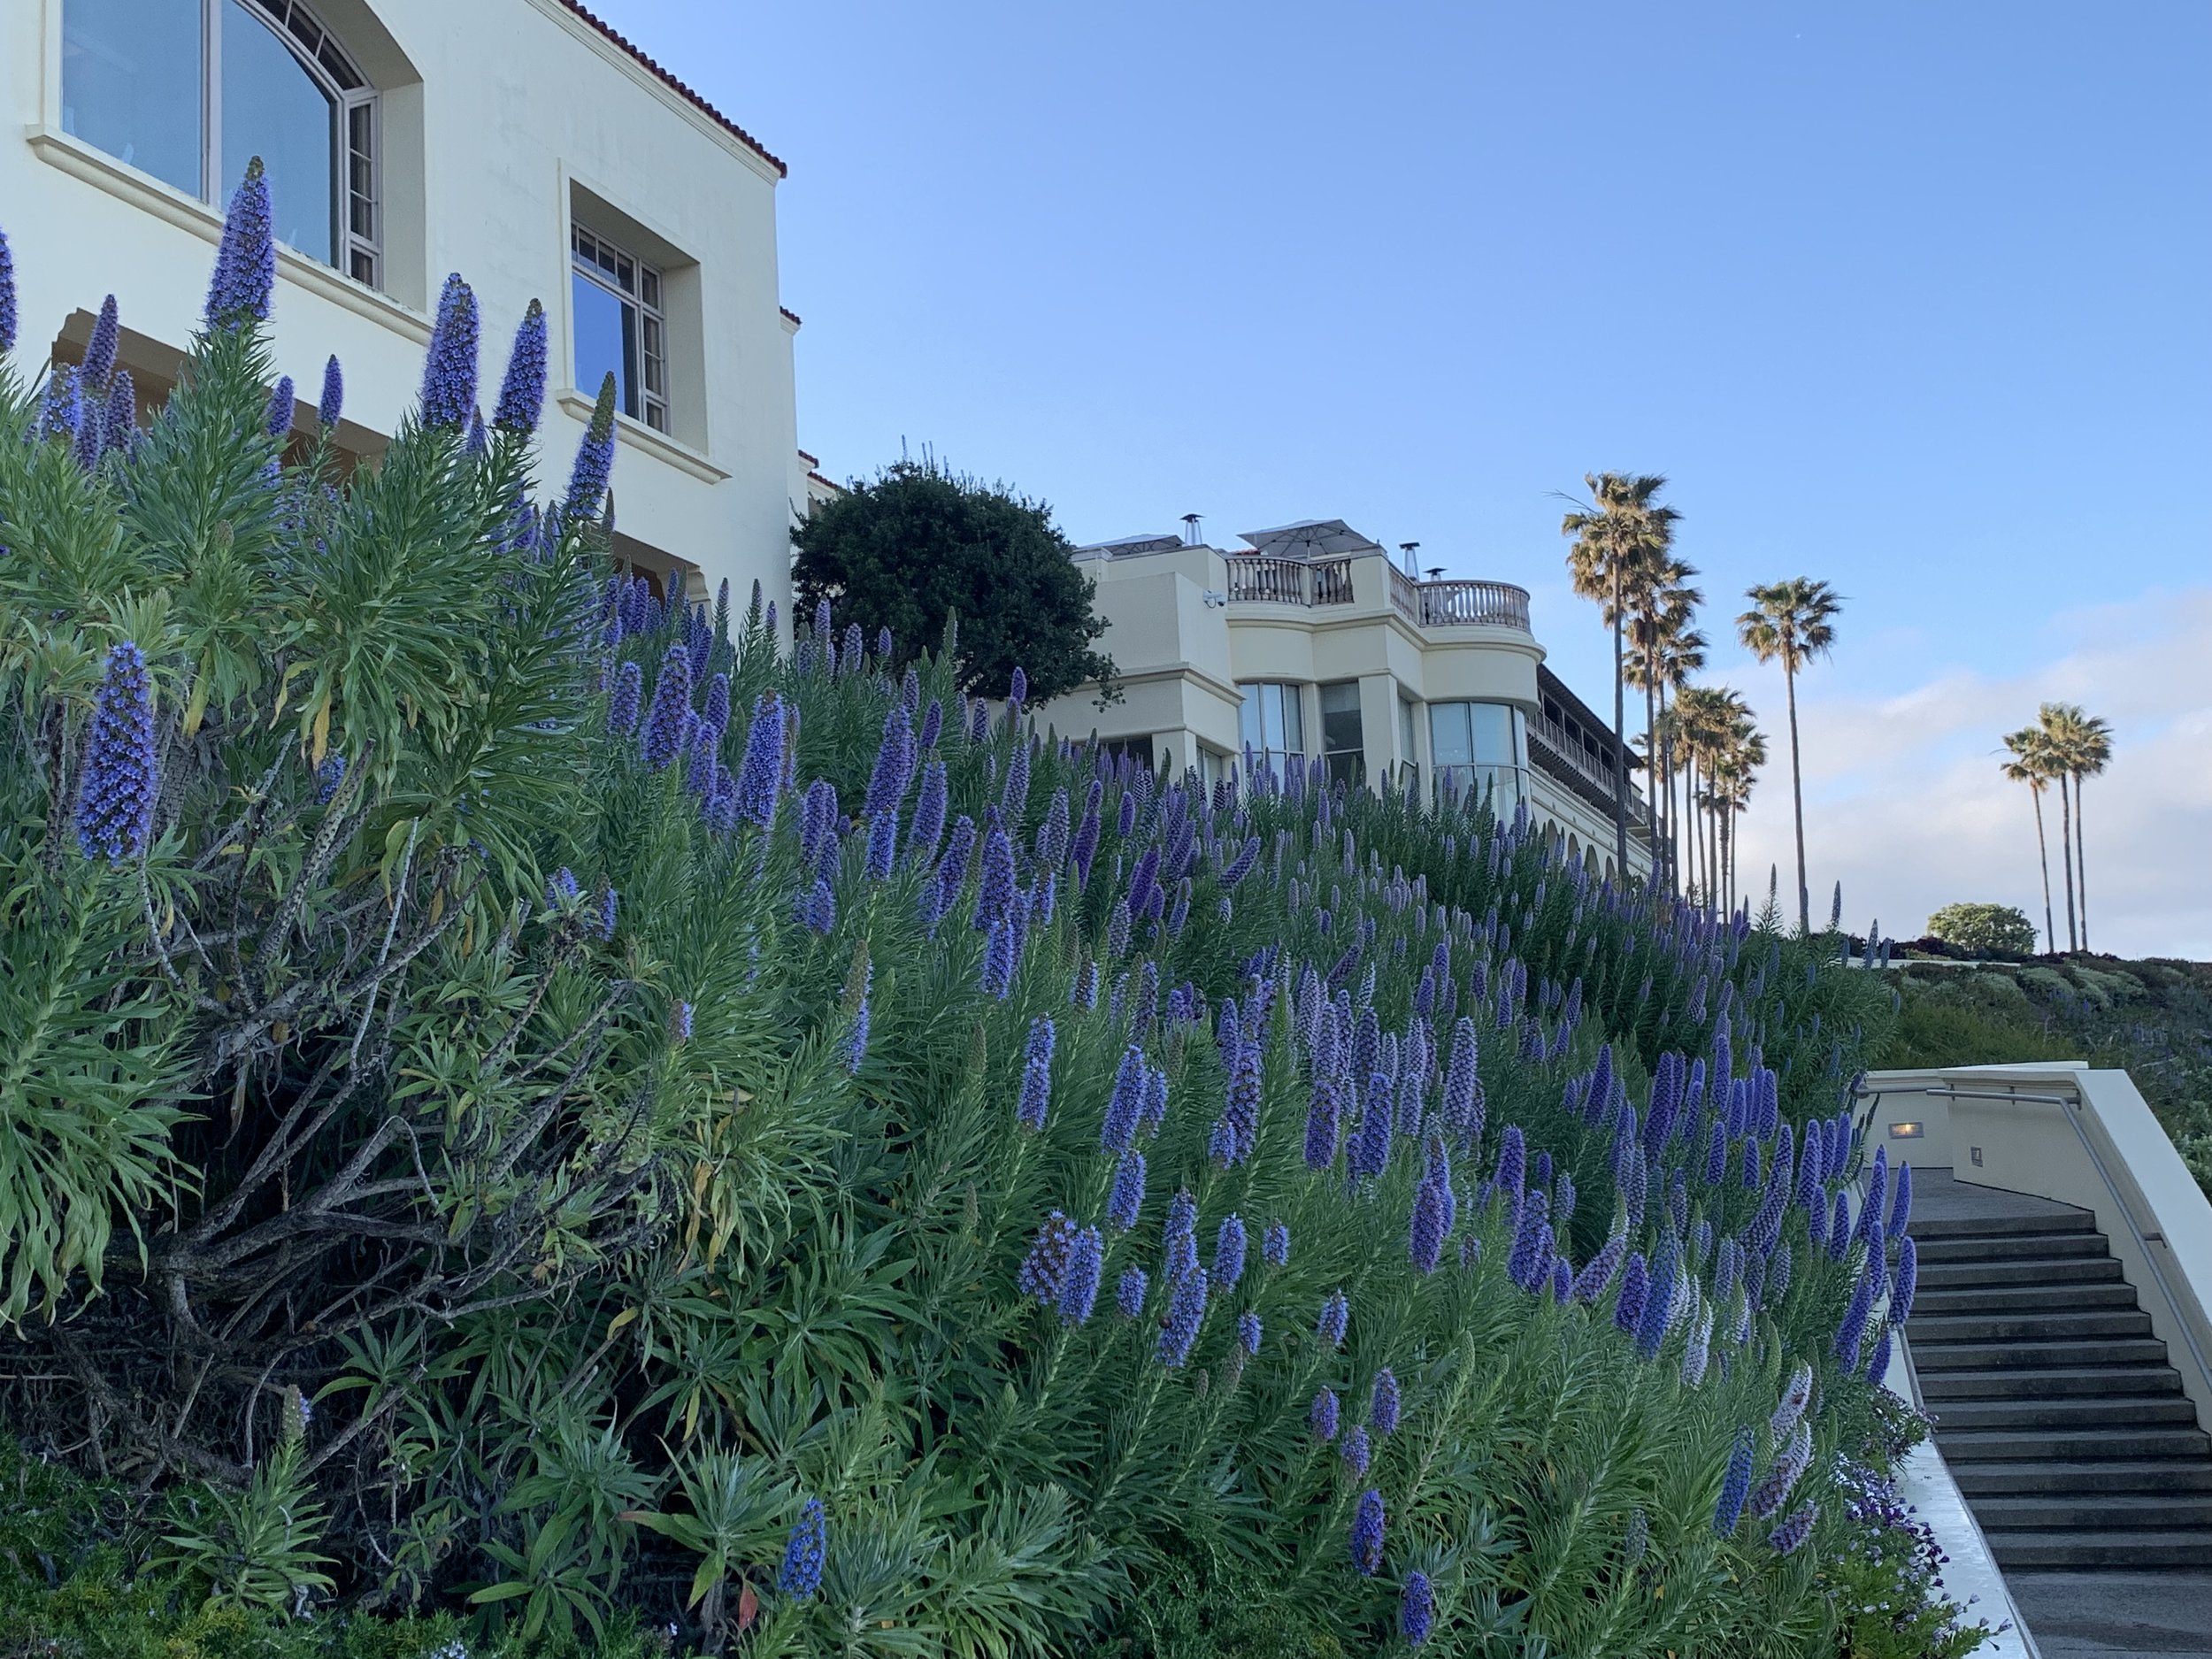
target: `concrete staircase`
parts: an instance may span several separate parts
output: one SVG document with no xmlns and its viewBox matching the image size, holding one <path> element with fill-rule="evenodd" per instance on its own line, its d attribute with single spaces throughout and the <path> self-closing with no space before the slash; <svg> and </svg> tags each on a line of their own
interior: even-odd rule
<svg viewBox="0 0 2212 1659">
<path fill-rule="evenodd" d="M 1919 1256 L 1918 1290 L 1906 1333 L 1925 1409 L 1937 1420 L 1936 1441 L 2004 1570 L 2212 1569 L 2212 1446 L 2161 1343 L 2090 1214 L 2041 1200 L 1958 1185 L 1955 1202 L 1930 1206 L 1910 1224 Z"/>
</svg>

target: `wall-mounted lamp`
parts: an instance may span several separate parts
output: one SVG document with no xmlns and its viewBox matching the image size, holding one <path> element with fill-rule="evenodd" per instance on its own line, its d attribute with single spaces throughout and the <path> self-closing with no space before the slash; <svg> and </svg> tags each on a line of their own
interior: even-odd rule
<svg viewBox="0 0 2212 1659">
<path fill-rule="evenodd" d="M 1202 602 L 1206 607 L 1215 609 L 1224 609 L 1228 602 L 1226 594 L 1217 590 L 1202 590 Z"/>
<path fill-rule="evenodd" d="M 1896 1139 L 1910 1139 L 1924 1137 L 1925 1132 L 1924 1124 L 1912 1121 L 1901 1121 L 1890 1124 L 1887 1131 L 1889 1137 Z"/>
</svg>

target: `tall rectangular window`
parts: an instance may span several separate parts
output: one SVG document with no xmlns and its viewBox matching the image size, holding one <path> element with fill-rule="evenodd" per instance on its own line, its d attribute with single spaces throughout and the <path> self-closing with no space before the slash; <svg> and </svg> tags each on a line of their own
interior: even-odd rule
<svg viewBox="0 0 2212 1659">
<path fill-rule="evenodd" d="M 1305 754 L 1299 685 L 1287 682 L 1243 682 L 1238 687 L 1244 698 L 1240 712 L 1240 741 L 1256 764 L 1267 765 L 1279 778 L 1285 776 L 1293 763 L 1303 764 Z"/>
<path fill-rule="evenodd" d="M 1319 689 L 1322 746 L 1329 779 L 1356 787 L 1364 780 L 1364 753 L 1359 685 L 1355 681 L 1324 685 Z"/>
<path fill-rule="evenodd" d="M 1461 792 L 1490 795 L 1495 810 L 1509 812 L 1525 793 L 1525 779 L 1526 761 L 1525 718 L 1520 710 L 1509 705 L 1471 702 L 1431 703 L 1430 706 L 1432 761 L 1440 782 L 1448 779 Z"/>
<path fill-rule="evenodd" d="M 670 430 L 662 274 L 580 224 L 573 232 L 572 326 L 575 357 L 575 386 L 588 395 L 595 393 L 610 373 L 615 376 L 618 407 L 626 414 L 662 433 Z"/>
</svg>

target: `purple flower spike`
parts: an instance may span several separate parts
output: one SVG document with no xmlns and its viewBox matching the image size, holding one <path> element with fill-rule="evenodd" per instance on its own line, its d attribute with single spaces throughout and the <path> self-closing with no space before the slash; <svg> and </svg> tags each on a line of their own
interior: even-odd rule
<svg viewBox="0 0 2212 1659">
<path fill-rule="evenodd" d="M 824 1506 L 818 1499 L 809 1498 L 803 1507 L 801 1517 L 791 1531 L 777 1579 L 777 1590 L 800 1601 L 810 1600 L 819 1588 L 826 1555 L 826 1525 Z"/>
<path fill-rule="evenodd" d="M 1430 1579 L 1422 1571 L 1415 1571 L 1408 1574 L 1402 1590 L 1400 1617 L 1401 1632 L 1409 1647 L 1418 1647 L 1425 1643 L 1432 1630 L 1435 1610 L 1435 1596 Z"/>
<path fill-rule="evenodd" d="M 1370 1487 L 1358 1500 L 1351 1533 L 1350 1547 L 1353 1564 L 1363 1576 L 1372 1577 L 1379 1571 L 1383 1562 L 1386 1520 L 1384 1502 L 1379 1491 Z"/>
<path fill-rule="evenodd" d="M 479 332 L 478 305 L 470 287 L 457 273 L 446 278 L 427 353 L 420 397 L 420 419 L 425 427 L 460 429 L 476 411 Z"/>
<path fill-rule="evenodd" d="M 657 679 L 641 735 L 641 752 L 647 764 L 655 771 L 665 770 L 682 751 L 685 718 L 691 715 L 692 687 L 688 652 L 680 643 L 668 648 Z"/>
<path fill-rule="evenodd" d="M 1348 1302 L 1343 1291 L 1338 1288 L 1324 1302 L 1317 1323 L 1317 1335 L 1330 1350 L 1340 1348 L 1347 1336 L 1349 1314 Z"/>
<path fill-rule="evenodd" d="M 4 356 L 12 351 L 17 338 L 19 317 L 17 288 L 12 253 L 4 231 L 0 229 L 0 356 Z"/>
<path fill-rule="evenodd" d="M 1364 1478 L 1371 1463 L 1372 1449 L 1370 1437 L 1364 1426 L 1354 1425 L 1344 1433 L 1340 1450 L 1340 1457 L 1355 1479 Z"/>
<path fill-rule="evenodd" d="M 1378 1372 L 1373 1382 L 1371 1400 L 1370 1420 L 1377 1433 L 1386 1436 L 1395 1432 L 1400 1421 L 1402 1408 L 1402 1394 L 1394 1371 L 1386 1367 Z"/>
<path fill-rule="evenodd" d="M 84 857 L 105 856 L 111 864 L 141 855 L 150 840 L 158 786 L 150 681 L 143 657 L 136 644 L 126 640 L 111 646 L 86 739 L 77 816 L 77 832 Z"/>
<path fill-rule="evenodd" d="M 786 725 L 783 708 L 776 693 L 772 691 L 757 699 L 737 781 L 738 811 L 741 819 L 764 827 L 773 822 L 785 774 Z M 682 650 L 680 647 L 672 647 L 672 653 Z"/>
<path fill-rule="evenodd" d="M 1238 1335 L 1240 1343 L 1248 1356 L 1256 1356 L 1261 1348 L 1263 1338 L 1263 1324 L 1258 1312 L 1248 1310 L 1240 1316 L 1238 1322 Z"/>
<path fill-rule="evenodd" d="M 1133 1148 L 1124 1152 L 1117 1164 L 1108 1200 L 1107 1213 L 1109 1225 L 1118 1232 L 1128 1232 L 1138 1224 L 1144 1195 L 1146 1179 L 1146 1161 L 1142 1152 Z"/>
<path fill-rule="evenodd" d="M 1898 1243 L 1898 1258 L 1888 1304 L 1888 1320 L 1893 1326 L 1901 1328 L 1909 1317 L 1916 1288 L 1917 1242 L 1909 1234 Z"/>
<path fill-rule="evenodd" d="M 1740 1430 L 1733 1443 L 1712 1521 L 1712 1530 L 1717 1536 L 1725 1539 L 1734 1534 L 1748 1495 L 1753 1465 L 1753 1439 L 1749 1429 Z"/>
<path fill-rule="evenodd" d="M 1291 1240 L 1289 1229 L 1286 1222 L 1277 1221 L 1270 1224 L 1264 1233 L 1262 1255 L 1264 1264 L 1272 1269 L 1279 1269 L 1288 1265 Z"/>
<path fill-rule="evenodd" d="M 591 417 L 577 452 L 563 508 L 568 519 L 588 521 L 597 515 L 610 483 L 614 463 L 616 391 L 614 374 L 610 371 L 603 378 Z"/>
<path fill-rule="evenodd" d="M 1072 1327 L 1087 1323 L 1094 1308 L 1102 1279 L 1104 1250 L 1102 1236 L 1096 1228 L 1086 1226 L 1076 1234 L 1071 1245 L 1063 1282 L 1057 1300 L 1057 1310 L 1063 1325 Z"/>
<path fill-rule="evenodd" d="M 532 298 L 516 334 L 492 423 L 496 429 L 526 437 L 534 431 L 541 416 L 548 364 L 548 337 L 546 316 L 541 302 Z"/>
<path fill-rule="evenodd" d="M 1235 1288 L 1245 1270 L 1248 1245 L 1247 1231 L 1240 1216 L 1232 1213 L 1224 1218 L 1217 1231 L 1217 1247 L 1211 1271 L 1214 1287 L 1217 1294 L 1226 1295 Z"/>
<path fill-rule="evenodd" d="M 1018 1289 L 1048 1309 L 1059 1300 L 1079 1229 L 1062 1210 L 1053 1210 L 1041 1225 L 1018 1273 Z"/>
<path fill-rule="evenodd" d="M 1117 1285 L 1117 1308 L 1123 1317 L 1133 1320 L 1141 1317 L 1148 1287 L 1148 1276 L 1142 1269 L 1132 1266 L 1123 1272 Z"/>
<path fill-rule="evenodd" d="M 267 320 L 275 277 L 276 261 L 273 239 L 270 196 L 262 160 L 257 156 L 249 162 L 242 180 L 231 197 L 207 301 L 204 321 L 208 334 L 228 331 Z"/>
<path fill-rule="evenodd" d="M 127 369 L 116 369 L 110 379 L 108 394 L 101 422 L 101 438 L 104 453 L 128 449 L 136 436 L 136 401 L 132 373 Z"/>
<path fill-rule="evenodd" d="M 273 388 L 265 415 L 265 426 L 268 436 L 280 443 L 288 436 L 293 427 L 296 396 L 295 384 L 291 376 L 281 376 Z"/>
<path fill-rule="evenodd" d="M 1817 1517 L 1817 1504 L 1808 1502 L 1801 1507 L 1769 1533 L 1768 1543 L 1778 1555 L 1786 1555 L 1793 1553 L 1807 1541 Z"/>
<path fill-rule="evenodd" d="M 636 728 L 642 695 L 641 669 L 635 662 L 625 661 L 618 668 L 609 702 L 608 724 L 610 733 L 618 736 L 626 736 Z"/>
<path fill-rule="evenodd" d="M 1044 1127 L 1049 1103 L 1051 1068 L 1056 1042 L 1056 1027 L 1048 1017 L 1033 1020 L 1026 1043 L 1023 1080 L 1016 1117 L 1021 1126 L 1031 1133 L 1040 1132 Z"/>
<path fill-rule="evenodd" d="M 1325 1444 L 1333 1441 L 1338 1434 L 1340 1420 L 1340 1405 L 1337 1395 L 1330 1389 L 1325 1387 L 1317 1394 L 1309 1412 L 1309 1427 L 1317 1440 Z"/>
<path fill-rule="evenodd" d="M 81 361 L 81 373 L 88 388 L 103 388 L 114 369 L 119 341 L 119 323 L 116 297 L 111 294 L 104 301 Z"/>
<path fill-rule="evenodd" d="M 1209 1279 L 1203 1269 L 1191 1269 L 1175 1282 L 1167 1315 L 1163 1324 L 1157 1345 L 1157 1358 L 1162 1366 L 1171 1371 L 1187 1365 L 1208 1302 Z"/>
<path fill-rule="evenodd" d="M 339 358 L 334 354 L 326 360 L 318 410 L 319 426 L 328 433 L 337 426 L 342 418 L 344 395 L 342 369 Z"/>
</svg>

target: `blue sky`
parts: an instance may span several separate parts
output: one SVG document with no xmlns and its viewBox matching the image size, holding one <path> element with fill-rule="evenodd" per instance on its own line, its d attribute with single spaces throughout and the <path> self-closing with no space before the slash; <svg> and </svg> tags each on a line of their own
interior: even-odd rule
<svg viewBox="0 0 2212 1659">
<path fill-rule="evenodd" d="M 1841 716 L 1921 696 L 1884 749 L 1808 757 L 1808 791 L 1837 865 L 1904 930 L 1946 896 L 2025 901 L 2034 854 L 2027 803 L 1974 783 L 1997 734 L 2060 684 L 2125 710 L 2122 743 L 2212 772 L 2212 631 L 2194 648 L 2212 561 L 2212 8 L 2193 0 L 2127 4 L 1240 4 L 733 6 L 703 0 L 596 0 L 599 11 L 791 162 L 780 204 L 784 300 L 808 319 L 799 342 L 801 440 L 834 476 L 872 470 L 909 443 L 1044 497 L 1079 541 L 1158 528 L 1200 511 L 1210 538 L 1309 516 L 1341 516 L 1383 541 L 1420 541 L 1423 563 L 1529 586 L 1553 660 L 1594 703 L 1610 695 L 1605 640 L 1560 578 L 1559 494 L 1599 467 L 1666 472 L 1721 636 L 1748 581 L 1806 572 L 1849 595 L 1841 649 L 1806 692 Z M 2212 952 L 2212 877 L 2200 873 L 2212 799 L 2114 767 L 2112 833 L 2182 886 L 2111 911 L 2115 946 Z M 2002 892 L 1952 893 L 1894 879 L 1895 847 L 1847 826 L 1871 790 L 1890 808 L 1948 779 L 1990 822 L 1958 866 L 1962 881 L 2006 859 Z M 2108 646 L 2181 627 L 2165 684 L 2122 687 L 2132 653 Z M 1724 649 L 1713 665 L 1779 729 L 1780 689 Z M 1777 772 L 1750 816 L 1747 846 L 1768 849 L 1788 789 Z"/>
</svg>

